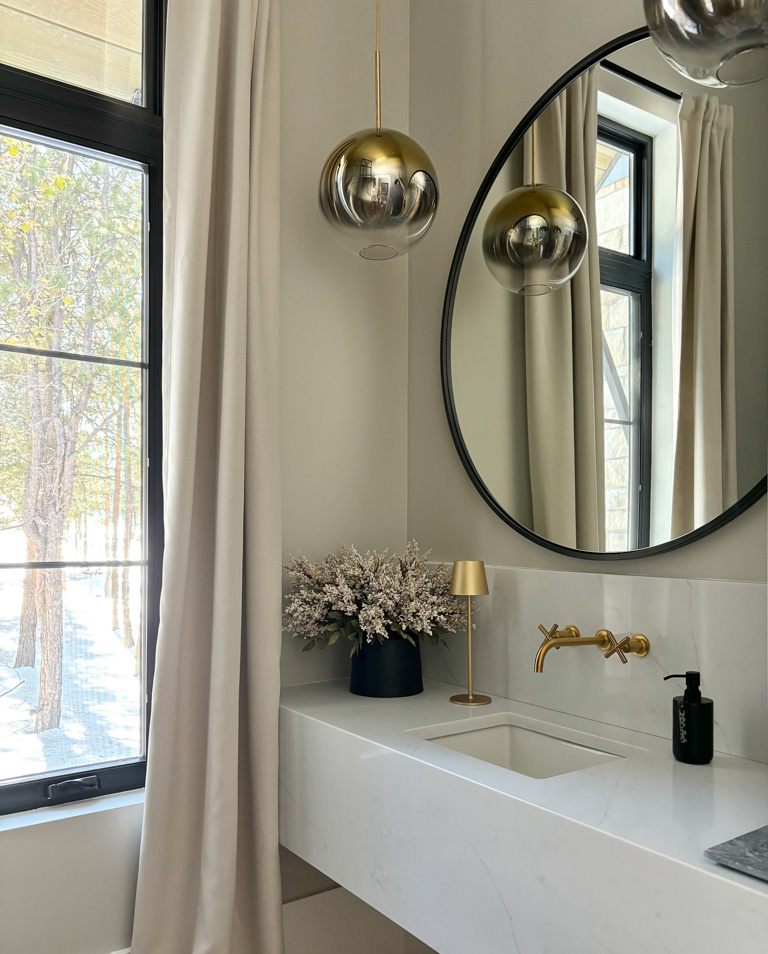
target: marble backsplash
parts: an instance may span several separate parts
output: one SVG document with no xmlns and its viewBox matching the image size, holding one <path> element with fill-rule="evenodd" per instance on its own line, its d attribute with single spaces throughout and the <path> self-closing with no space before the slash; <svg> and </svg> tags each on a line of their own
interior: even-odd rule
<svg viewBox="0 0 768 954">
<path fill-rule="evenodd" d="M 606 723 L 671 738 L 673 696 L 682 693 L 682 680 L 663 681 L 663 675 L 695 669 L 702 673 L 702 693 L 715 701 L 715 750 L 768 763 L 768 651 L 767 588 L 765 584 L 576 573 L 487 566 L 490 596 L 477 598 L 481 608 L 475 617 L 474 656 L 475 689 Z M 641 632 L 650 639 L 651 653 L 645 658 L 628 657 L 626 666 L 615 656 L 605 660 L 595 647 L 565 648 L 547 655 L 543 674 L 533 673 L 534 657 L 542 639 L 538 623 L 549 629 L 553 623 L 578 626 L 583 636 L 592 636 L 600 628 L 608 628 L 618 637 Z M 460 634 L 450 638 L 450 648 L 423 646 L 424 674 L 429 677 L 464 686 L 466 678 L 466 643 Z"/>
</svg>

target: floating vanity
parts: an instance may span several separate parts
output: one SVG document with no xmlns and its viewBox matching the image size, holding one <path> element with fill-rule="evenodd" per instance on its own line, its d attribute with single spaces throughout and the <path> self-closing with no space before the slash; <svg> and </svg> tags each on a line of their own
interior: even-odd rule
<svg viewBox="0 0 768 954">
<path fill-rule="evenodd" d="M 768 765 L 717 753 L 711 765 L 693 766 L 674 762 L 668 740 L 499 698 L 481 710 L 452 706 L 448 699 L 456 687 L 428 680 L 423 695 L 399 699 L 375 699 L 351 696 L 345 680 L 284 689 L 281 707 L 281 840 L 284 845 L 442 954 L 479 950 L 494 954 L 658 954 L 684 949 L 706 954 L 765 954 L 768 949 L 768 884 L 719 866 L 704 858 L 704 849 L 768 823 Z"/>
</svg>

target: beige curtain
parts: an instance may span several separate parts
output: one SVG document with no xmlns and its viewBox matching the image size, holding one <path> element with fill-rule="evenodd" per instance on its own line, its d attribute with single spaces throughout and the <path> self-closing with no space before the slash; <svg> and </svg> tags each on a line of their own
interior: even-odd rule
<svg viewBox="0 0 768 954">
<path fill-rule="evenodd" d="M 277 388 L 279 289 L 279 28 L 277 0 L 170 0 L 168 12 L 165 119 L 164 400 L 166 549 L 150 738 L 148 778 L 132 954 L 279 954 L 283 951 L 277 820 L 277 741 L 281 631 L 281 562 Z"/>
<path fill-rule="evenodd" d="M 589 231 L 588 251 L 582 266 L 569 284 L 544 296 L 525 299 L 526 392 L 534 532 L 564 545 L 585 550 L 605 549 L 603 413 L 603 368 L 599 265 L 595 203 L 595 174 L 597 139 L 597 66 L 578 77 L 537 119 L 536 180 L 562 189 L 574 196 L 585 213 Z M 526 181 L 530 181 L 530 144 L 527 145 Z"/>
<path fill-rule="evenodd" d="M 714 95 L 706 94 L 683 100 L 679 115 L 682 179 L 682 323 L 680 339 L 679 404 L 675 454 L 672 514 L 672 537 L 684 534 L 716 517 L 737 500 L 734 343 L 734 264 L 732 159 L 733 107 L 722 105 Z"/>
</svg>

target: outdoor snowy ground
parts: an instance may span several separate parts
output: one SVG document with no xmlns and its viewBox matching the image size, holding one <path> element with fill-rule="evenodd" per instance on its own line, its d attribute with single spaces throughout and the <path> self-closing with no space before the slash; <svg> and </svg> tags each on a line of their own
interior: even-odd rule
<svg viewBox="0 0 768 954">
<path fill-rule="evenodd" d="M 32 774 L 54 772 L 87 765 L 138 757 L 143 750 L 141 719 L 141 681 L 136 672 L 135 650 L 124 648 L 121 634 L 112 631 L 112 600 L 103 594 L 107 570 L 74 568 L 65 572 L 62 714 L 60 728 L 35 734 L 34 727 L 39 675 L 39 668 L 13 668 L 17 645 L 24 570 L 5 570 L 0 577 L 0 778 L 8 780 Z M 142 568 L 132 568 L 131 573 L 131 615 L 134 635 L 139 633 L 142 584 Z"/>
</svg>

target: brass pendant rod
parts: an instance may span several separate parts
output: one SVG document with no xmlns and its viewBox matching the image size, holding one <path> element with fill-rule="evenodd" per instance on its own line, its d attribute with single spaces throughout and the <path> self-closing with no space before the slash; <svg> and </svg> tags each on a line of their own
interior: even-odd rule
<svg viewBox="0 0 768 954">
<path fill-rule="evenodd" d="M 380 0 L 376 0 L 376 39 L 375 64 L 376 125 L 377 133 L 381 133 L 381 80 L 380 57 Z"/>
<path fill-rule="evenodd" d="M 536 187 L 536 121 L 534 120 L 532 124 L 532 186 Z"/>
<path fill-rule="evenodd" d="M 472 642 L 471 635 L 472 631 L 471 616 L 471 596 L 467 596 L 467 633 L 468 655 L 468 700 L 473 701 L 473 685 L 472 662 Z"/>
</svg>

